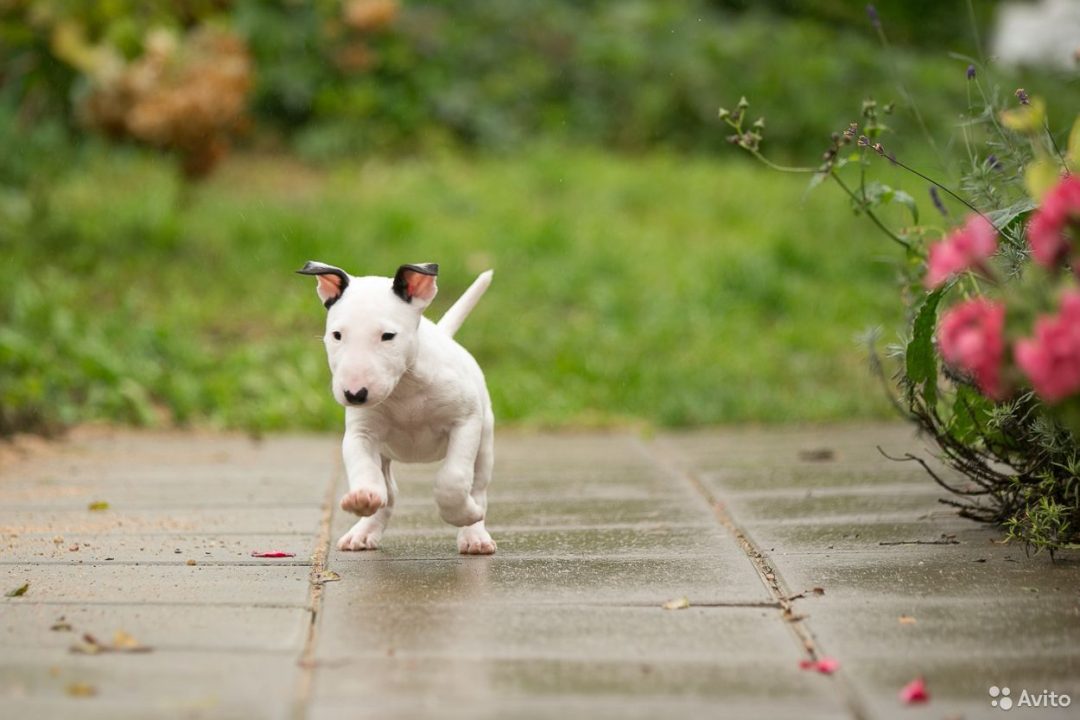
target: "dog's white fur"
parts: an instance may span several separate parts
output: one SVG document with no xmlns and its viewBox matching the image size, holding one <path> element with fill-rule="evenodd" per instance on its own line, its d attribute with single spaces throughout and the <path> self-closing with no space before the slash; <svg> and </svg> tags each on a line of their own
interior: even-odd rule
<svg viewBox="0 0 1080 720">
<path fill-rule="evenodd" d="M 492 554 L 497 547 L 484 525 L 487 503 L 486 491 L 492 477 L 494 417 L 483 374 L 475 359 L 452 336 L 489 286 L 493 271 L 484 272 L 436 325 L 421 315 L 437 293 L 435 265 L 403 265 L 395 277 L 351 277 L 338 268 L 310 261 L 300 273 L 316 275 L 318 295 L 328 309 L 324 340 L 332 376 L 332 394 L 346 409 L 343 455 L 350 490 L 341 498 L 341 508 L 363 518 L 338 540 L 339 550 L 377 550 L 398 493 L 391 469 L 393 461 L 410 463 L 444 461 L 436 474 L 434 494 L 442 519 L 458 528 L 458 550 L 466 554 Z"/>
</svg>

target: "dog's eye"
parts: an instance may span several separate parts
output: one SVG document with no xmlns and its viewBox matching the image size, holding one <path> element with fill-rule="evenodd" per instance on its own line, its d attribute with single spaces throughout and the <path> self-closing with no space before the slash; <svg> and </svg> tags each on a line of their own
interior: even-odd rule
<svg viewBox="0 0 1080 720">
<path fill-rule="evenodd" d="M 381 339 L 383 341 L 389 341 L 395 338 L 397 333 L 391 332 L 387 332 L 382 334 Z"/>
<path fill-rule="evenodd" d="M 333 331 L 332 334 L 333 339 L 336 340 L 340 341 L 342 337 L 342 335 L 340 331 Z"/>
</svg>

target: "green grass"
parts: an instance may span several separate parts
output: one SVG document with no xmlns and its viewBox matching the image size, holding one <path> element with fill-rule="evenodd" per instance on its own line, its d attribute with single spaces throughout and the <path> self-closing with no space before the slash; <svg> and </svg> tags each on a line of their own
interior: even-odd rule
<svg viewBox="0 0 1080 720">
<path fill-rule="evenodd" d="M 0 423 L 8 429 L 98 419 L 149 424 L 174 422 L 258 430 L 337 427 L 343 411 L 331 400 L 320 334 L 324 315 L 309 279 L 292 274 L 308 258 L 337 264 L 356 274 L 391 274 L 401 262 L 439 261 L 441 294 L 428 314 L 436 319 L 483 269 L 495 267 L 495 284 L 458 336 L 484 367 L 500 421 L 537 426 L 636 424 L 667 426 L 723 423 L 816 421 L 884 416 L 890 412 L 854 337 L 872 324 L 894 329 L 901 317 L 890 264 L 898 255 L 831 191 L 820 190 L 803 202 L 804 182 L 736 162 L 662 154 L 628 157 L 551 147 L 515 157 L 376 160 L 319 172 L 286 159 L 235 158 L 207 183 L 183 193 L 166 162 L 114 150 L 70 172 L 52 190 L 47 210 L 31 231 L 0 236 Z"/>
</svg>

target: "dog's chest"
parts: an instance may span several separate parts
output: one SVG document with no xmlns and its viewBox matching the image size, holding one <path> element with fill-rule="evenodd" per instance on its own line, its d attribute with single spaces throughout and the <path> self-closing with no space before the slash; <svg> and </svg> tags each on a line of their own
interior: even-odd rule
<svg viewBox="0 0 1080 720">
<path fill-rule="evenodd" d="M 383 441 L 385 454 L 395 461 L 414 463 L 439 461 L 445 457 L 450 434 L 456 415 L 449 407 L 433 401 L 432 397 L 418 393 L 395 397 L 392 406 L 383 406 Z"/>
</svg>

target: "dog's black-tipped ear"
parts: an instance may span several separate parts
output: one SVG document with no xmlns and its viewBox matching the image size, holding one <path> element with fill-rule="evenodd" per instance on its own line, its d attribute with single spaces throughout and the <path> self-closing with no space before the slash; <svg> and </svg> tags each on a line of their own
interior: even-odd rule
<svg viewBox="0 0 1080 720">
<path fill-rule="evenodd" d="M 393 292 L 400 298 L 406 302 L 412 304 L 415 298 L 420 309 L 426 308 L 434 298 L 437 293 L 436 277 L 438 273 L 439 266 L 435 263 L 424 263 L 420 264 L 408 264 L 400 266 L 395 275 L 393 282 Z"/>
<path fill-rule="evenodd" d="M 339 268 L 315 261 L 308 261 L 303 268 L 295 271 L 299 274 L 316 276 L 317 284 L 317 293 L 327 310 L 338 300 L 349 285 L 349 277 L 347 273 Z"/>
</svg>

